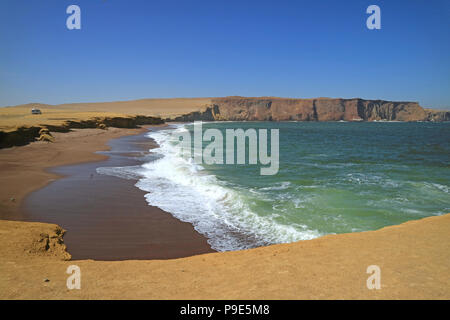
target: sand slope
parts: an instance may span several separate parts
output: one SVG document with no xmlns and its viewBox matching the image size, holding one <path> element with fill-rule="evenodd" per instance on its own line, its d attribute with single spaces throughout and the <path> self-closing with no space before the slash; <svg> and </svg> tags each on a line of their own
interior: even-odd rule
<svg viewBox="0 0 450 320">
<path fill-rule="evenodd" d="M 450 279 L 448 275 L 450 268 L 450 214 L 427 218 L 375 231 L 340 235 L 332 235 L 312 240 L 235 252 L 215 253 L 174 260 L 103 262 L 89 260 L 77 261 L 62 261 L 65 257 L 60 250 L 48 251 L 30 250 L 42 238 L 41 233 L 54 234 L 57 225 L 6 221 L 0 221 L 0 298 L 5 299 L 31 298 L 36 299 L 60 298 L 65 299 L 134 298 L 141 299 L 323 299 L 450 299 Z M 81 267 L 81 290 L 67 290 L 65 269 L 72 263 Z M 366 267 L 373 264 L 380 265 L 382 289 L 369 291 L 366 286 Z M 44 282 L 45 277 L 51 281 Z"/>
<path fill-rule="evenodd" d="M 202 110 L 211 102 L 211 98 L 175 98 L 173 99 L 148 99 L 125 101 L 97 103 L 79 103 L 56 105 L 50 105 L 33 103 L 9 107 L 0 108 L 0 130 L 7 131 L 12 130 L 18 126 L 38 126 L 43 124 L 50 125 L 60 125 L 67 120 L 78 121 L 91 119 L 95 117 L 122 117 L 135 115 L 156 116 L 165 118 Z M 37 107 L 42 111 L 42 115 L 32 115 L 31 112 L 32 107 Z"/>
</svg>

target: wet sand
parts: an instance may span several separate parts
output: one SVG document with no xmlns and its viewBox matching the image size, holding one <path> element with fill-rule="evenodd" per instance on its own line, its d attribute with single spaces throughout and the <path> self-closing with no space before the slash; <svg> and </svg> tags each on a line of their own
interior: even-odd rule
<svg viewBox="0 0 450 320">
<path fill-rule="evenodd" d="M 315 239 L 233 252 L 203 254 L 179 259 L 110 261 L 76 260 L 66 261 L 68 257 L 63 243 L 60 228 L 53 224 L 22 222 L 0 220 L 0 299 L 360 299 L 450 299 L 450 280 L 448 276 L 450 256 L 450 214 L 408 222 L 374 231 L 326 236 Z M 136 133 L 140 130 L 112 130 L 105 131 L 84 129 L 69 133 L 57 135 L 57 142 L 53 144 L 37 143 L 22 147 L 0 150 L 0 217 L 20 218 L 21 200 L 29 193 L 61 177 L 43 169 L 71 163 L 106 160 L 106 156 L 92 153 L 97 150 L 106 150 L 105 143 L 113 138 Z M 67 266 L 74 264 L 82 269 L 82 290 L 67 290 Z M 371 264 L 381 267 L 381 290 L 369 290 L 365 284 L 369 276 L 366 270 Z M 98 209 L 103 210 L 115 195 L 103 193 L 103 206 Z M 86 181 L 87 174 L 82 173 L 79 180 Z M 58 196 L 67 194 L 62 190 L 57 190 Z M 101 178 L 94 176 L 95 181 Z"/>
<path fill-rule="evenodd" d="M 147 205 L 144 197 L 145 193 L 134 186 L 136 180 L 128 180 L 96 173 L 96 167 L 140 165 L 144 161 L 148 161 L 150 156 L 148 150 L 156 145 L 144 135 L 146 130 L 132 131 L 122 131 L 123 134 L 135 134 L 108 141 L 109 150 L 100 154 L 93 154 L 93 159 L 80 159 L 80 152 L 68 153 L 66 161 L 71 162 L 84 161 L 84 163 L 47 169 L 44 174 L 54 176 L 38 184 L 40 172 L 28 172 L 29 163 L 11 162 L 4 161 L 6 174 L 2 177 L 5 193 L 8 182 L 19 190 L 25 186 L 31 189 L 29 194 L 14 201 L 2 198 L 4 204 L 12 207 L 4 211 L 5 219 L 55 223 L 67 230 L 64 240 L 73 259 L 117 260 L 134 259 L 163 259 L 184 257 L 213 251 L 204 237 L 194 230 L 192 225 L 180 221 L 158 208 Z M 28 154 L 26 160 L 30 158 L 33 165 L 43 165 L 47 159 L 37 159 L 36 154 L 46 154 L 53 159 L 64 153 L 65 144 L 70 144 L 72 134 L 73 144 L 79 144 L 78 138 L 92 142 L 98 130 L 83 129 L 79 138 L 77 132 L 57 135 L 56 144 L 34 144 L 25 147 L 1 150 L 4 155 L 20 150 Z M 89 160 L 98 160 L 93 162 L 85 162 Z"/>
</svg>

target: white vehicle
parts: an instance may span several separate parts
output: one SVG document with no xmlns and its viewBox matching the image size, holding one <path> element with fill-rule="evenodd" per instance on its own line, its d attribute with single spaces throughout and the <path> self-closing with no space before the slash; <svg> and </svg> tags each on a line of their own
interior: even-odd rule
<svg viewBox="0 0 450 320">
<path fill-rule="evenodd" d="M 41 110 L 36 108 L 32 108 L 31 113 L 34 114 L 42 114 Z"/>
</svg>

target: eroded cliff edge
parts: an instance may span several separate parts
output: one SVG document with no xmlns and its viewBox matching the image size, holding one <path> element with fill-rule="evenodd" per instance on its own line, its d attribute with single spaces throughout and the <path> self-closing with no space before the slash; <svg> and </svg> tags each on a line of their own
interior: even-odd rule
<svg viewBox="0 0 450 320">
<path fill-rule="evenodd" d="M 0 130 L 0 149 L 25 145 L 37 139 L 40 135 L 41 130 L 44 128 L 51 132 L 68 132 L 72 129 L 79 129 L 96 128 L 107 129 L 108 127 L 125 128 L 136 128 L 142 125 L 154 125 L 163 124 L 164 120 L 159 117 L 136 115 L 137 116 L 119 117 L 97 117 L 85 120 L 69 120 L 65 121 L 60 125 L 50 125 L 44 123 L 38 126 L 22 126 L 10 131 L 6 132 Z"/>
<path fill-rule="evenodd" d="M 258 98 L 234 97 L 214 98 L 203 112 L 194 112 L 166 120 L 179 121 L 192 121 L 196 120 L 213 121 L 338 121 L 342 120 L 347 121 L 450 121 L 450 111 L 441 111 L 424 109 L 416 102 L 399 102 L 379 100 L 366 100 L 357 98 L 351 99 L 329 98 L 303 99 L 279 98 L 268 97 Z"/>
</svg>

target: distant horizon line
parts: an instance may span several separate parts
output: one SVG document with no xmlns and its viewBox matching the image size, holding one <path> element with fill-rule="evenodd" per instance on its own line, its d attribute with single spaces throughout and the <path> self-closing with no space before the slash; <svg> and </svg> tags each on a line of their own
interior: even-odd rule
<svg viewBox="0 0 450 320">
<path fill-rule="evenodd" d="M 416 103 L 420 106 L 425 109 L 429 109 L 450 110 L 450 106 L 433 107 L 423 106 L 417 101 L 400 100 L 378 99 L 380 98 L 375 99 L 355 97 L 350 98 L 336 97 L 309 97 L 305 98 L 293 97 L 267 96 L 250 96 L 231 95 L 227 96 L 203 97 L 160 97 L 142 98 L 132 99 L 134 98 L 115 100 L 103 101 L 92 101 L 74 102 L 54 103 L 32 102 L 25 103 L 14 105 L 6 105 L 0 106 L 0 108 L 5 108 L 23 106 L 35 104 L 35 105 L 58 106 L 64 105 L 87 104 L 115 103 L 136 101 L 151 100 L 182 100 L 209 99 L 232 98 L 262 99 L 283 99 L 302 100 L 325 99 L 357 100 L 356 99 L 368 101 L 383 101 L 401 103 Z"/>
</svg>

